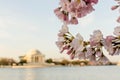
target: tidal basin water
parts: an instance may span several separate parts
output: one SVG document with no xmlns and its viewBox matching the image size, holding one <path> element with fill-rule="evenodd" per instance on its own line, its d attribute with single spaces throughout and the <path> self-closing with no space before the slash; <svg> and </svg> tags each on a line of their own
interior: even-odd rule
<svg viewBox="0 0 120 80">
<path fill-rule="evenodd" d="M 0 80 L 120 80 L 120 66 L 91 66 L 81 67 L 77 66 L 79 67 L 57 67 L 41 68 L 20 68 L 22 69 L 18 68 L 0 68 Z"/>
</svg>

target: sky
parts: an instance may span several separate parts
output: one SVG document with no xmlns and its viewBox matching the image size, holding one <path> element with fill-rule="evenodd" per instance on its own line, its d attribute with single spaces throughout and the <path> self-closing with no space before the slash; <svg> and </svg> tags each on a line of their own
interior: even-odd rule
<svg viewBox="0 0 120 80">
<path fill-rule="evenodd" d="M 60 54 L 58 49 L 55 43 L 56 40 L 57 42 L 57 35 L 62 25 L 62 23 L 55 15 L 53 11 L 54 9 L 58 7 L 59 1 L 60 0 L 0 0 L 0 57 L 9 57 L 17 59 L 20 56 L 25 54 L 31 50 L 36 49 L 41 50 L 39 51 L 45 54 L 46 58 L 59 58 L 63 57 L 68 58 L 69 56 L 64 53 Z M 113 35 L 113 31 L 115 27 L 119 25 L 116 21 L 116 20 L 119 15 L 118 11 L 111 11 L 111 6 L 115 4 L 114 0 L 99 0 L 99 2 L 98 4 L 94 6 L 95 10 L 95 11 L 83 18 L 79 19 L 79 24 L 77 25 L 71 25 L 69 26 L 71 34 L 75 35 L 78 33 L 79 33 L 83 36 L 85 40 L 88 40 L 89 39 L 89 35 L 92 34 L 93 31 L 99 29 L 103 32 L 104 36 L 111 35 Z M 120 56 L 109 56 L 106 54 L 110 60 L 116 61 L 120 60 Z"/>
</svg>

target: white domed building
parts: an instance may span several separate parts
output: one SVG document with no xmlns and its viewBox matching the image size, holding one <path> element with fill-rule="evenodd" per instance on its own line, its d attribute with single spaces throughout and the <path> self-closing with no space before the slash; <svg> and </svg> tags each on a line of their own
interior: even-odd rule
<svg viewBox="0 0 120 80">
<path fill-rule="evenodd" d="M 26 60 L 27 63 L 40 63 L 40 64 L 44 63 L 45 59 L 45 55 L 44 55 L 38 50 L 32 50 L 28 52 L 27 52 L 25 56 L 21 56 L 20 58 Z"/>
<path fill-rule="evenodd" d="M 19 56 L 21 62 L 25 62 L 17 66 L 16 67 L 15 65 L 11 67 L 15 68 L 37 68 L 35 67 L 39 68 L 37 67 L 43 67 L 54 66 L 54 64 L 49 64 L 45 63 L 45 55 L 44 55 L 38 50 L 32 50 L 28 51 L 24 56 Z M 27 62 L 27 63 L 26 64 L 26 62 Z"/>
</svg>

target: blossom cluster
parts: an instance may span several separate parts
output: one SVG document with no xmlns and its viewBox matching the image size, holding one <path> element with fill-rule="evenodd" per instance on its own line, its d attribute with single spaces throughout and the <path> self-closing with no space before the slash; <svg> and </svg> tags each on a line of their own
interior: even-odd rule
<svg viewBox="0 0 120 80">
<path fill-rule="evenodd" d="M 115 27 L 114 30 L 113 35 L 109 35 L 104 38 L 102 32 L 99 30 L 95 30 L 91 36 L 90 34 L 90 38 L 89 41 L 85 41 L 83 37 L 82 37 L 79 32 L 76 36 L 73 36 L 69 31 L 68 24 L 78 24 L 78 18 L 84 17 L 85 16 L 90 13 L 94 10 L 93 5 L 93 4 L 97 4 L 98 0 L 60 0 L 60 7 L 54 10 L 55 13 L 58 18 L 63 21 L 64 24 L 63 24 L 61 29 L 58 34 L 58 41 L 56 41 L 56 44 L 60 50 L 61 53 L 65 51 L 70 57 L 72 59 L 76 58 L 81 59 L 85 59 L 96 62 L 106 64 L 110 61 L 108 59 L 103 52 L 105 50 L 107 51 L 109 55 L 113 56 L 115 55 L 119 55 L 120 53 L 120 26 Z M 111 9 L 114 10 L 120 7 L 120 0 L 114 0 L 118 2 L 118 4 L 113 6 Z M 120 16 L 117 20 L 118 23 L 120 23 Z"/>
<path fill-rule="evenodd" d="M 118 4 L 111 7 L 112 10 L 118 9 L 119 7 L 119 14 L 120 12 L 120 0 L 115 0 Z M 120 15 L 117 20 L 118 23 L 120 23 Z"/>
<path fill-rule="evenodd" d="M 71 59 L 76 58 L 83 59 L 87 59 L 91 61 L 104 62 L 104 64 L 108 63 L 109 60 L 107 58 L 103 53 L 103 48 L 107 50 L 110 56 L 111 55 L 119 55 L 120 53 L 120 27 L 116 27 L 114 30 L 114 32 L 113 32 L 115 36 L 111 35 L 105 37 L 107 38 L 103 38 L 103 35 L 101 31 L 99 30 L 95 30 L 93 33 L 93 35 L 90 35 L 90 37 L 89 41 L 85 41 L 81 35 L 80 34 L 79 32 L 75 37 L 70 33 L 68 28 L 67 25 L 63 25 L 61 30 L 59 31 L 58 36 L 58 41 L 56 43 L 59 48 L 61 53 L 66 50 L 66 52 L 69 56 L 70 54 Z"/>
<path fill-rule="evenodd" d="M 120 27 L 116 27 L 114 33 L 117 36 L 108 36 L 105 38 L 103 38 L 103 35 L 101 31 L 99 30 L 95 30 L 91 36 L 90 34 L 90 38 L 89 41 L 85 41 L 81 35 L 80 34 L 79 32 L 75 37 L 70 33 L 68 28 L 67 25 L 63 25 L 61 30 L 59 31 L 58 36 L 58 41 L 56 43 L 59 48 L 61 53 L 64 51 L 66 52 L 66 54 L 70 55 L 71 60 L 72 59 L 76 58 L 81 59 L 86 59 L 92 61 L 98 62 L 98 63 L 100 62 L 106 64 L 110 61 L 108 59 L 103 53 L 103 48 L 104 48 L 108 51 L 110 55 L 116 55 L 120 53 L 120 39 L 117 39 L 120 37 L 117 35 L 120 35 L 120 33 L 117 32 L 120 31 Z M 116 44 L 116 40 L 118 41 Z"/>
<path fill-rule="evenodd" d="M 112 36 L 112 35 L 106 37 L 104 45 L 105 43 L 105 46 L 104 46 L 107 51 L 108 51 L 110 55 L 119 55 L 120 53 L 120 26 L 116 27 L 115 26 L 113 34 L 116 36 Z"/>
<path fill-rule="evenodd" d="M 64 23 L 69 24 L 78 24 L 78 18 L 84 17 L 85 16 L 93 11 L 94 11 L 93 5 L 96 4 L 97 4 L 98 0 L 60 0 L 60 4 L 59 2 L 60 6 L 61 7 L 56 8 L 54 11 L 54 12 L 58 18 L 64 22 Z"/>
</svg>

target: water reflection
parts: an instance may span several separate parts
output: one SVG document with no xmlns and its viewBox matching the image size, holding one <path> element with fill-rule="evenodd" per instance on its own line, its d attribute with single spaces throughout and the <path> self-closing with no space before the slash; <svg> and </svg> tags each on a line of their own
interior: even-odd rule
<svg viewBox="0 0 120 80">
<path fill-rule="evenodd" d="M 25 69 L 21 69 L 17 68 L 19 69 L 5 68 L 0 68 L 0 80 L 116 80 L 120 79 L 120 65 L 119 67 L 117 66 L 100 66 L 96 67 L 94 66 L 90 66 L 88 67 L 59 67 L 43 68 L 33 68 Z"/>
<path fill-rule="evenodd" d="M 34 69 L 26 69 L 25 72 L 25 78 L 24 76 L 25 79 L 23 80 L 35 80 L 35 74 Z"/>
</svg>

